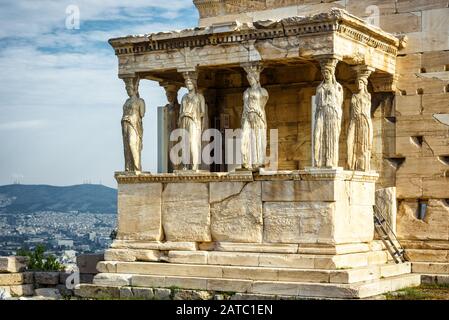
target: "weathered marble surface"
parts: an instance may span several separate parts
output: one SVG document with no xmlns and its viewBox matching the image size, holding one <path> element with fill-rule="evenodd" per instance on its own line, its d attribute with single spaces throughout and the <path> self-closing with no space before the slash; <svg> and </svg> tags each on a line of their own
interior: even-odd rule
<svg viewBox="0 0 449 320">
<path fill-rule="evenodd" d="M 31 272 L 24 272 L 22 273 L 0 273 L 0 286 L 8 286 L 17 285 L 28 284 L 33 283 L 33 273 Z"/>
<path fill-rule="evenodd" d="M 211 182 L 209 185 L 209 199 L 211 204 L 222 202 L 230 198 L 236 197 L 242 192 L 244 188 L 247 184 L 247 182 Z"/>
<path fill-rule="evenodd" d="M 196 242 L 164 241 L 145 241 L 123 240 L 116 240 L 112 243 L 111 248 L 116 249 L 126 249 L 149 250 L 155 250 L 166 251 L 173 250 L 190 251 L 194 251 L 198 250 L 198 245 Z"/>
<path fill-rule="evenodd" d="M 210 181 L 207 176 L 194 173 L 181 175 L 178 182 L 152 183 L 140 182 L 140 175 L 135 176 L 134 184 L 131 176 L 126 184 L 119 183 L 119 221 L 118 240 L 113 243 L 113 249 L 129 249 L 134 252 L 114 251 L 107 253 L 129 261 L 152 259 L 138 256 L 138 250 L 167 250 L 197 250 L 198 246 L 205 249 L 210 241 L 256 244 L 261 243 L 286 244 L 322 244 L 331 245 L 370 242 L 373 236 L 373 211 L 376 174 L 370 173 L 344 171 L 340 169 L 315 169 L 272 175 L 266 173 L 262 175 L 254 174 L 253 181 L 248 181 L 246 175 L 242 175 L 242 181 L 228 181 L 224 178 L 217 182 Z M 162 175 L 154 175 L 158 180 Z"/>
<path fill-rule="evenodd" d="M 209 193 L 208 184 L 194 183 L 170 183 L 165 186 L 163 193 L 162 214 L 162 222 L 166 240 L 171 241 L 191 241 L 206 242 L 211 240 L 210 225 L 210 214 Z"/>
<path fill-rule="evenodd" d="M 151 241 L 163 239 L 161 216 L 162 184 L 158 183 L 145 183 L 143 184 L 119 184 L 118 191 L 118 239 L 127 240 L 146 240 Z"/>
<path fill-rule="evenodd" d="M 391 227 L 393 232 L 396 233 L 397 206 L 396 191 L 396 187 L 391 187 L 389 188 L 385 188 L 376 190 L 375 195 L 375 204 L 380 213 L 383 215 Z"/>
<path fill-rule="evenodd" d="M 0 257 L 0 273 L 16 273 L 24 271 L 26 268 L 27 258 L 25 257 L 20 257 L 12 256 L 10 257 Z"/>
<path fill-rule="evenodd" d="M 372 27 L 343 10 L 327 8 L 326 12 L 304 17 L 297 16 L 285 18 L 278 21 L 259 21 L 259 23 L 229 23 L 222 26 L 193 28 L 180 31 L 167 32 L 118 38 L 109 40 L 119 58 L 120 67 L 118 72 L 123 75 L 143 71 L 161 71 L 176 68 L 214 66 L 220 65 L 239 64 L 254 61 L 248 49 L 248 43 L 241 43 L 244 38 L 250 34 L 250 39 L 257 39 L 257 49 L 263 61 L 279 61 L 288 58 L 294 59 L 299 56 L 308 57 L 317 57 L 321 55 L 337 54 L 350 64 L 363 60 L 369 65 L 392 75 L 395 71 L 395 58 L 401 43 L 399 39 L 379 29 Z M 201 41 L 192 42 L 192 36 Z M 371 41 L 361 40 L 364 36 Z M 301 41 L 288 41 L 296 38 Z M 266 35 L 271 33 L 271 37 L 267 39 Z"/>
<path fill-rule="evenodd" d="M 125 249 L 109 249 L 105 250 L 104 257 L 104 261 L 127 261 L 131 262 L 136 261 L 146 261 L 150 262 L 159 261 L 161 257 L 161 253 L 159 250 L 131 249 L 127 248 Z"/>
<path fill-rule="evenodd" d="M 447 244 L 449 237 L 449 207 L 444 200 L 430 199 L 427 206 L 426 215 L 423 220 L 417 219 L 418 205 L 418 201 L 410 200 L 404 200 L 400 202 L 397 215 L 397 235 L 400 240 L 413 240 L 440 241 Z"/>
<path fill-rule="evenodd" d="M 300 180 L 298 181 L 262 181 L 262 200 L 268 202 L 272 201 L 276 202 L 283 201 L 287 202 L 308 201 L 336 201 L 341 200 L 343 195 L 341 191 L 344 187 L 344 181 L 335 181 L 335 183 L 330 183 L 326 181 Z"/>
<path fill-rule="evenodd" d="M 254 182 L 246 184 L 241 187 L 239 192 L 228 196 L 229 192 L 221 201 L 211 202 L 211 233 L 213 241 L 227 241 L 257 243 L 262 241 L 263 222 L 262 215 L 261 186 L 261 182 Z M 222 188 L 219 183 L 213 183 L 210 187 L 210 194 L 217 194 Z"/>
<path fill-rule="evenodd" d="M 266 202 L 264 205 L 264 239 L 266 242 L 279 243 L 307 243 L 332 242 L 331 237 L 333 232 L 332 221 L 332 217 L 333 203 L 317 202 Z"/>
</svg>

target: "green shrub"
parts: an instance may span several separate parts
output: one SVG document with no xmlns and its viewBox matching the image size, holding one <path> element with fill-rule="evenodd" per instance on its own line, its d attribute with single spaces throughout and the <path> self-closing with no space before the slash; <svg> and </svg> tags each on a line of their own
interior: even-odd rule
<svg viewBox="0 0 449 320">
<path fill-rule="evenodd" d="M 19 250 L 17 253 L 18 256 L 24 256 L 28 257 L 28 261 L 27 265 L 29 270 L 36 271 L 63 271 L 64 267 L 57 259 L 54 255 L 49 254 L 45 254 L 45 246 L 39 243 L 33 251 L 24 248 Z"/>
</svg>

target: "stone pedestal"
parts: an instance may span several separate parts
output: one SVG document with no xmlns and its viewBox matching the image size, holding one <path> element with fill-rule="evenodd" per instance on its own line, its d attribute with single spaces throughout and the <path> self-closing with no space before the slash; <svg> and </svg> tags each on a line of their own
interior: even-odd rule
<svg viewBox="0 0 449 320">
<path fill-rule="evenodd" d="M 179 287 L 185 289 L 216 291 L 230 291 L 251 294 L 262 294 L 330 298 L 363 298 L 408 286 L 419 285 L 419 275 L 409 275 L 411 268 L 409 263 L 394 265 L 380 242 L 374 240 L 373 206 L 375 202 L 375 183 L 378 177 L 376 173 L 351 172 L 338 169 L 308 169 L 300 171 L 269 172 L 265 171 L 256 172 L 168 174 L 142 174 L 135 176 L 119 173 L 115 174 L 119 185 L 119 223 L 118 238 L 105 253 L 105 260 L 97 265 L 98 273 L 92 286 L 82 285 L 80 295 L 95 291 L 91 286 L 120 288 L 129 293 L 128 287 L 157 288 Z"/>
<path fill-rule="evenodd" d="M 347 172 L 342 169 L 308 169 L 289 173 L 267 172 L 261 174 L 242 171 L 229 174 L 194 173 L 172 174 L 143 174 L 133 177 L 126 175 L 117 174 L 119 185 L 118 206 L 119 210 L 118 233 L 118 240 L 193 242 L 208 242 L 221 241 L 243 243 L 295 244 L 332 246 L 341 244 L 364 243 L 373 241 L 373 211 L 376 174 Z"/>
</svg>

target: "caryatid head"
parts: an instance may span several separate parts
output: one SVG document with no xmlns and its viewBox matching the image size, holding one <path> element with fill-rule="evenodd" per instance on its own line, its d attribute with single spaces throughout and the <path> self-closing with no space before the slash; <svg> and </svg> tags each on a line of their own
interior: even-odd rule
<svg viewBox="0 0 449 320">
<path fill-rule="evenodd" d="M 357 73 L 357 78 L 356 82 L 357 88 L 359 91 L 360 92 L 368 92 L 368 79 L 372 72 L 373 71 L 367 68 L 358 68 Z"/>
<path fill-rule="evenodd" d="M 247 79 L 251 87 L 254 88 L 260 86 L 260 77 L 261 73 L 263 70 L 263 68 L 261 64 L 254 64 L 246 66 L 244 68 L 247 74 Z"/>
<path fill-rule="evenodd" d="M 168 103 L 171 105 L 174 105 L 178 96 L 179 86 L 170 84 L 166 85 L 164 85 L 164 87 Z"/>
<path fill-rule="evenodd" d="M 135 77 L 130 77 L 124 79 L 125 84 L 127 93 L 130 98 L 139 96 L 138 92 L 139 86 L 139 79 Z"/>
<path fill-rule="evenodd" d="M 195 72 L 186 72 L 182 75 L 184 75 L 185 81 L 185 85 L 189 92 L 196 92 L 197 88 L 197 73 Z"/>
<path fill-rule="evenodd" d="M 322 76 L 323 74 L 324 82 L 327 83 L 334 83 L 336 82 L 336 78 L 335 74 L 337 63 L 338 65 L 338 60 L 336 59 L 327 59 L 320 61 Z"/>
<path fill-rule="evenodd" d="M 359 91 L 359 92 L 366 91 L 367 91 L 368 81 L 366 77 L 358 77 L 357 82 L 357 87 Z"/>
</svg>

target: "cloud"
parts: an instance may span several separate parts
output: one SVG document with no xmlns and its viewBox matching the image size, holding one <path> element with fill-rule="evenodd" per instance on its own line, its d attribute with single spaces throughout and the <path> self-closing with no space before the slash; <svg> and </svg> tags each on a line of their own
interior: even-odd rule
<svg viewBox="0 0 449 320">
<path fill-rule="evenodd" d="M 188 0 L 105 0 L 98 1 L 85 0 L 17 0 L 13 1 L 1 1 L 0 6 L 0 39 L 6 37 L 27 37 L 38 36 L 51 31 L 58 27 L 60 29 L 65 27 L 66 13 L 66 8 L 71 5 L 77 6 L 80 10 L 81 24 L 91 21 L 112 21 L 117 20 L 122 21 L 133 22 L 133 19 L 141 19 L 170 18 L 179 17 L 183 12 L 192 8 L 192 2 Z"/>
<path fill-rule="evenodd" d="M 19 39 L 26 39 L 26 41 L 11 41 L 0 49 L 0 68 L 5 76 L 0 78 L 0 108 L 11 107 L 23 108 L 24 106 L 69 108 L 98 107 L 110 106 L 120 103 L 125 96 L 121 81 L 117 77 L 117 59 L 107 43 L 109 38 L 131 34 L 155 32 L 191 26 L 186 19 L 174 20 L 155 18 L 153 11 L 149 10 L 147 23 L 134 24 L 132 19 L 128 19 L 131 23 L 115 23 L 112 19 L 126 20 L 126 16 L 131 15 L 136 11 L 139 17 L 145 17 L 141 9 L 155 8 L 165 13 L 192 7 L 190 0 L 172 1 L 167 6 L 167 1 L 116 1 L 108 0 L 99 2 L 85 1 L 74 1 L 81 7 L 82 19 L 96 19 L 108 17 L 110 28 L 106 30 L 103 25 L 96 27 L 95 23 L 76 32 L 58 28 L 59 12 L 63 6 L 73 1 L 38 1 L 42 4 L 37 6 L 36 1 L 19 0 L 8 6 L 0 5 L 0 9 L 6 9 L 9 15 L 1 11 L 0 18 L 5 18 L 2 24 L 20 25 L 11 11 L 24 9 L 23 20 L 29 15 L 27 32 L 38 32 L 37 36 L 30 36 L 25 31 L 9 35 Z M 48 8 L 47 19 L 42 19 L 38 12 Z M 158 98 L 150 102 L 164 103 Z M 160 89 L 157 84 L 151 84 L 151 87 Z"/>
<path fill-rule="evenodd" d="M 0 68 L 5 76 L 0 78 L 0 108 L 7 106 L 55 106 L 62 107 L 102 106 L 114 104 L 125 96 L 121 81 L 117 79 L 117 59 L 106 41 L 111 38 L 131 34 L 157 32 L 191 26 L 197 18 L 176 20 L 160 18 L 165 15 L 171 16 L 174 12 L 181 12 L 187 8 L 192 12 L 192 3 L 188 0 L 163 1 L 157 0 L 137 0 L 70 1 L 43 1 L 18 0 L 8 5 L 0 3 L 0 24 L 6 28 L 0 28 L 0 38 L 2 33 L 8 32 L 8 36 L 16 39 L 0 47 Z M 80 5 L 81 17 L 87 22 L 90 18 L 94 23 L 77 31 L 60 28 L 61 10 L 68 4 Z M 137 15 L 143 21 L 146 15 L 148 21 L 136 24 L 127 16 Z M 108 29 L 101 25 L 97 26 L 98 19 L 108 19 Z M 18 32 L 9 32 L 8 27 L 12 25 L 19 26 Z M 27 27 L 21 30 L 22 22 L 25 18 Z M 17 20 L 17 11 L 21 11 L 21 18 Z M 161 12 L 155 19 L 155 9 Z M 45 19 L 42 18 L 42 11 L 46 11 Z M 117 23 L 114 19 L 126 22 Z"/>
<path fill-rule="evenodd" d="M 197 13 L 191 0 L 106 0 L 99 1 L 85 0 L 26 0 L 0 1 L 0 69 L 3 75 L 0 79 L 0 129 L 2 133 L 0 141 L 0 184 L 10 182 L 12 173 L 21 171 L 27 178 L 27 183 L 73 184 L 88 179 L 95 181 L 101 180 L 114 187 L 113 172 L 121 169 L 123 161 L 120 122 L 122 106 L 126 98 L 123 82 L 117 76 L 117 59 L 107 39 L 132 34 L 141 34 L 194 27 L 197 23 Z M 144 120 L 145 129 L 143 159 L 143 167 L 154 172 L 157 167 L 156 159 L 157 141 L 157 107 L 165 104 L 166 96 L 157 82 L 143 81 L 140 87 L 142 97 L 146 100 L 148 112 Z M 81 25 L 79 30 L 69 30 L 65 28 L 66 11 L 67 5 L 77 5 L 80 10 Z"/>
<path fill-rule="evenodd" d="M 48 123 L 44 120 L 28 120 L 26 121 L 17 121 L 2 123 L 0 123 L 0 131 L 8 130 L 29 129 L 39 129 L 45 127 Z"/>
</svg>

